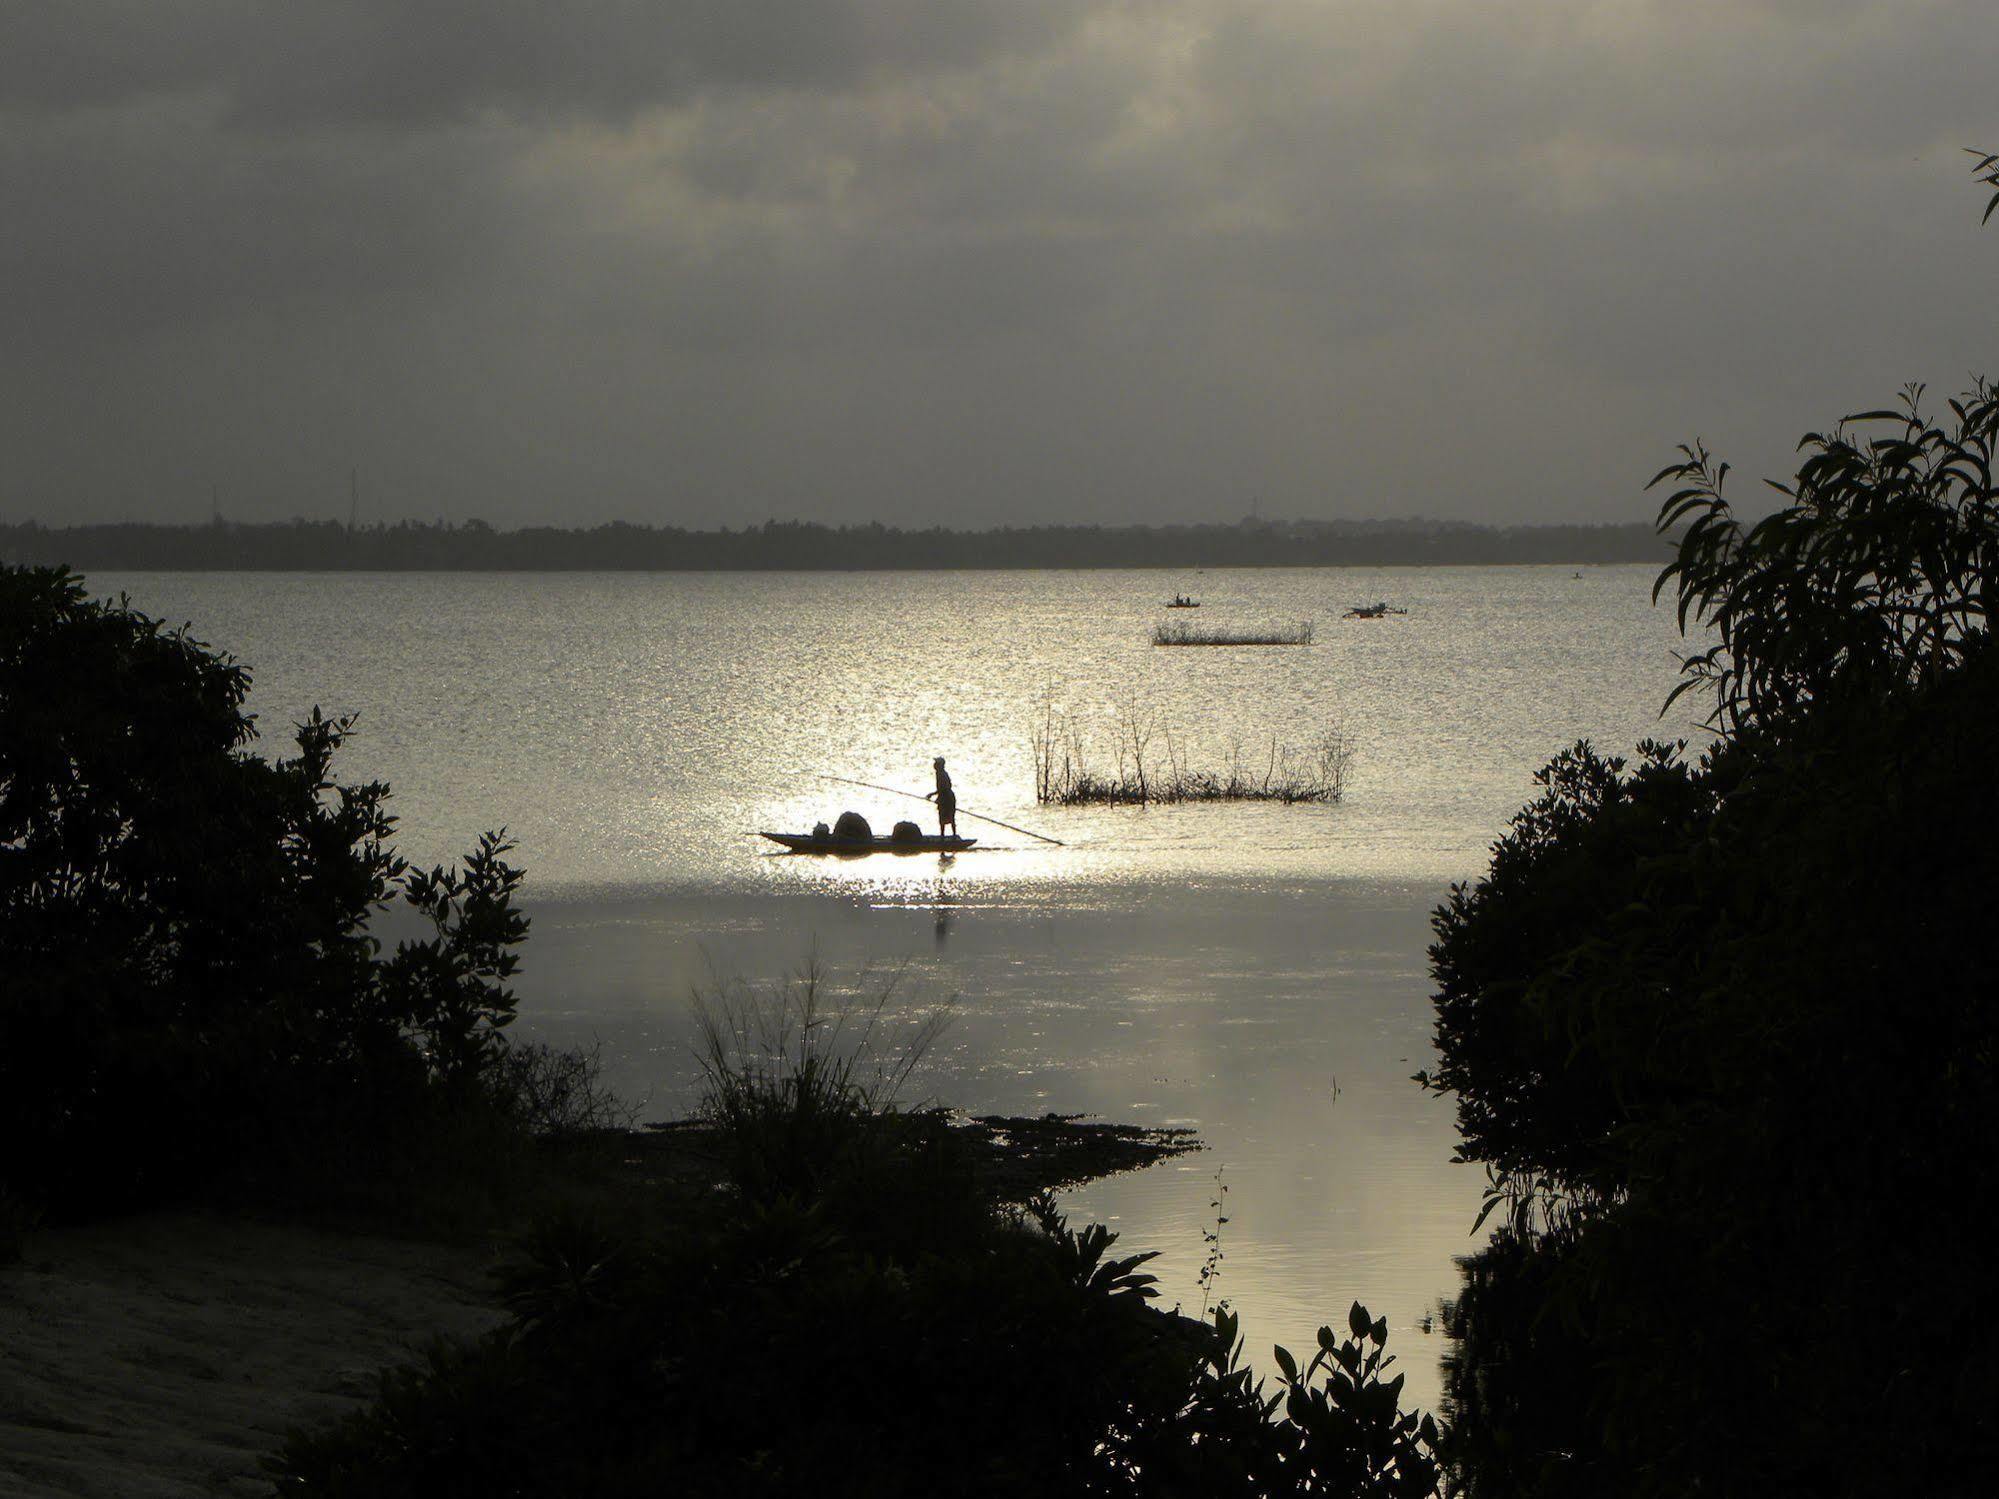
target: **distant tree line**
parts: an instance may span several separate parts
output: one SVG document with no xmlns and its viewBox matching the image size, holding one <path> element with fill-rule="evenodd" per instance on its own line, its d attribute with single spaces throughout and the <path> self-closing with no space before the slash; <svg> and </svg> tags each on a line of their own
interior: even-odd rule
<svg viewBox="0 0 1999 1499">
<path fill-rule="evenodd" d="M 118 570 L 271 570 L 284 571 L 851 570 L 1501 564 L 1596 564 L 1664 561 L 1669 546 L 1646 524 L 1487 527 L 1465 523 L 1420 521 L 1281 521 L 1175 526 L 1035 526 L 972 531 L 782 522 L 706 531 L 616 523 L 581 530 L 538 526 L 504 531 L 477 519 L 455 524 L 402 521 L 355 528 L 333 521 L 181 525 L 126 523 L 47 527 L 33 521 L 0 526 L 0 562 Z"/>
</svg>

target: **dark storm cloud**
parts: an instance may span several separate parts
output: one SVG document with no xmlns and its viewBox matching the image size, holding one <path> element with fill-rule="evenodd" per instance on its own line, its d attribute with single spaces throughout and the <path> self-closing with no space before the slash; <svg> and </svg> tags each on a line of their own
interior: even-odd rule
<svg viewBox="0 0 1999 1499">
<path fill-rule="evenodd" d="M 740 0 L 711 4 L 72 3 L 6 9 L 0 61 L 0 324 L 0 440 L 16 458 L 0 512 L 47 511 L 49 494 L 142 495 L 150 473 L 220 472 L 251 509 L 288 514 L 354 460 L 417 513 L 485 511 L 494 519 L 820 514 L 834 518 L 1235 515 L 1257 496 L 1268 511 L 1627 518 L 1644 510 L 1632 487 L 1697 429 L 1772 473 L 1797 432 L 1918 376 L 1950 385 L 1987 359 L 1998 237 L 1978 236 L 1961 144 L 1999 143 L 1993 26 L 1978 2 L 1460 0 Z"/>
<path fill-rule="evenodd" d="M 589 0 L 558 6 L 531 0 L 343 0 L 243 5 L 242 0 L 66 0 L 66 4 L 9 6 L 0 51 L 0 185 L 23 216 L 19 232 L 0 242 L 3 308 L 19 336 L 139 333 L 229 304 L 377 294 L 458 272 L 518 228 L 494 210 L 509 167 L 533 143 L 527 131 L 577 120 L 619 120 L 696 96 L 809 90 L 836 95 L 873 76 L 955 69 L 1057 39 L 1081 11 L 1041 0 L 756 0 Z M 687 169 L 712 194 L 751 194 L 781 160 L 726 161 L 723 142 Z"/>
<path fill-rule="evenodd" d="M 572 112 L 621 116 L 713 89 L 844 88 L 883 72 L 968 66 L 1014 49 L 1046 47 L 1084 8 L 1054 0 L 565 0 L 62 0 L 7 7 L 7 48 L 0 55 L 0 101 L 17 108 L 67 109 L 166 94 L 203 93 L 228 100 L 232 118 L 244 124 L 422 123 L 490 109 L 539 116 Z"/>
<path fill-rule="evenodd" d="M 127 340 L 253 303 L 277 315 L 304 305 L 431 284 L 462 265 L 490 226 L 490 176 L 501 157 L 492 143 L 437 134 L 369 141 L 293 137 L 252 141 L 215 128 L 212 107 L 192 100 L 152 99 L 132 106 L 17 122 L 0 136 L 0 181 L 19 215 L 19 232 L 0 235 L 0 305 L 15 338 Z"/>
</svg>

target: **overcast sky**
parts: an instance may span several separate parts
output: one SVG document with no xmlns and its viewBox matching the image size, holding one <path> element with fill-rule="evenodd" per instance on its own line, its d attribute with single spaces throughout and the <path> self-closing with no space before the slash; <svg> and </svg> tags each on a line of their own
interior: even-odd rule
<svg viewBox="0 0 1999 1499">
<path fill-rule="evenodd" d="M 586 524 L 614 518 L 706 524 L 780 518 L 961 524 L 1236 519 L 1258 501 L 1265 516 L 1647 520 L 1642 481 L 1698 434 L 1753 476 L 1784 473 L 1796 435 L 1920 378 L 1949 391 L 1998 366 L 1999 221 L 1982 235 L 1964 145 L 1999 146 L 1999 16 L 1990 0 L 355 0 L 351 0 L 0 0 L 0 518 L 345 517 L 350 467 L 360 469 L 363 515 Z"/>
</svg>

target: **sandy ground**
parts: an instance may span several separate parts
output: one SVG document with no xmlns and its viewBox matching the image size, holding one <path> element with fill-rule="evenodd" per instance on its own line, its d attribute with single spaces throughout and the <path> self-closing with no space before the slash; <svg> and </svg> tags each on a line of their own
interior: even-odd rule
<svg viewBox="0 0 1999 1499">
<path fill-rule="evenodd" d="M 334 1418 L 372 1395 L 378 1368 L 407 1359 L 438 1333 L 476 1333 L 501 1319 L 488 1293 L 487 1262 L 478 1251 L 191 1213 L 171 1213 L 35 1234 L 21 1263 L 0 1269 L 0 1495 L 116 1497 L 267 1494 L 273 1490 L 260 1465 L 292 1426 Z"/>
</svg>

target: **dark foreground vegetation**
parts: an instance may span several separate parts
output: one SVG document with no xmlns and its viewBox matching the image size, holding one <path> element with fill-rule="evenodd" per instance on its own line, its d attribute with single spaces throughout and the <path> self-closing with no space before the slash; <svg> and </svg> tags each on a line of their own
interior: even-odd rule
<svg viewBox="0 0 1999 1499">
<path fill-rule="evenodd" d="M 1671 699 L 1704 705 L 1717 742 L 1692 758 L 1682 742 L 1642 744 L 1630 763 L 1579 743 L 1541 771 L 1542 796 L 1518 813 L 1482 881 L 1455 890 L 1434 921 L 1438 1068 L 1422 1080 L 1456 1097 L 1464 1158 L 1487 1167 L 1500 1226 L 1449 1314 L 1450 1469 L 1465 1495 L 1950 1495 L 1988 1492 L 1999 1469 L 1999 1380 L 1982 1335 L 1991 1298 L 1989 1211 L 1999 1150 L 1999 1015 L 1992 897 L 1999 875 L 1999 655 L 1990 638 L 1999 592 L 1999 391 L 1982 380 L 1932 418 L 1920 389 L 1802 440 L 1803 459 L 1775 514 L 1746 527 L 1722 495 L 1727 468 L 1696 443 L 1652 481 L 1667 490 L 1657 524 L 1681 538 L 1655 589 L 1707 635 Z M 1999 190 L 1999 158 L 1985 155 L 1978 180 Z"/>
<path fill-rule="evenodd" d="M 168 1201 L 220 1183 L 280 1194 L 292 1185 L 422 1174 L 427 1143 L 479 1139 L 495 1168 L 547 1108 L 595 1123 L 593 1096 L 561 1058 L 502 1044 L 514 1008 L 509 983 L 526 930 L 504 836 L 487 834 L 457 869 L 412 869 L 393 852 L 385 785 L 339 786 L 331 765 L 352 723 L 314 716 L 296 729 L 293 753 L 266 761 L 248 750 L 256 730 L 243 709 L 249 677 L 236 663 L 128 608 L 88 599 L 80 579 L 60 569 L 0 570 L 0 1136 L 0 1193 L 13 1213 L 85 1214 Z M 384 952 L 368 924 L 393 902 L 420 914 L 430 933 Z M 481 1169 L 452 1175 L 467 1195 L 488 1178 Z"/>
<path fill-rule="evenodd" d="M 1643 525 L 1493 527 L 1432 521 L 1246 521 L 1236 525 L 1011 527 L 973 531 L 781 522 L 712 531 L 615 523 L 588 529 L 529 527 L 503 531 L 481 521 L 427 523 L 411 521 L 353 527 L 332 520 L 250 524 L 218 520 L 206 525 L 123 523 L 46 527 L 32 522 L 0 526 L 0 562 L 69 565 L 89 570 L 262 570 L 307 571 L 485 570 L 508 571 L 968 569 L 1427 565 L 1521 563 L 1600 564 L 1659 560 L 1665 548 L 1650 528 Z"/>
<path fill-rule="evenodd" d="M 1982 383 L 1932 422 L 1917 398 L 1812 436 L 1783 510 L 1748 528 L 1720 495 L 1724 468 L 1696 446 L 1656 481 L 1671 488 L 1660 522 L 1689 528 L 1660 585 L 1716 642 L 1686 662 L 1681 692 L 1706 702 L 1719 742 L 1695 759 L 1679 744 L 1645 744 L 1629 764 L 1580 744 L 1552 761 L 1477 885 L 1456 890 L 1436 919 L 1438 1088 L 1456 1095 L 1465 1158 L 1488 1166 L 1501 1232 L 1472 1262 L 1452 1318 L 1453 1461 L 1467 1495 L 1984 1493 L 1999 1469 L 1999 1380 L 1981 1332 L 1992 1285 L 1987 1205 L 1999 1152 L 1993 892 L 1999 885 L 1999 658 L 1989 634 L 1999 590 L 1999 493 L 1992 482 L 1999 395 Z"/>
</svg>

